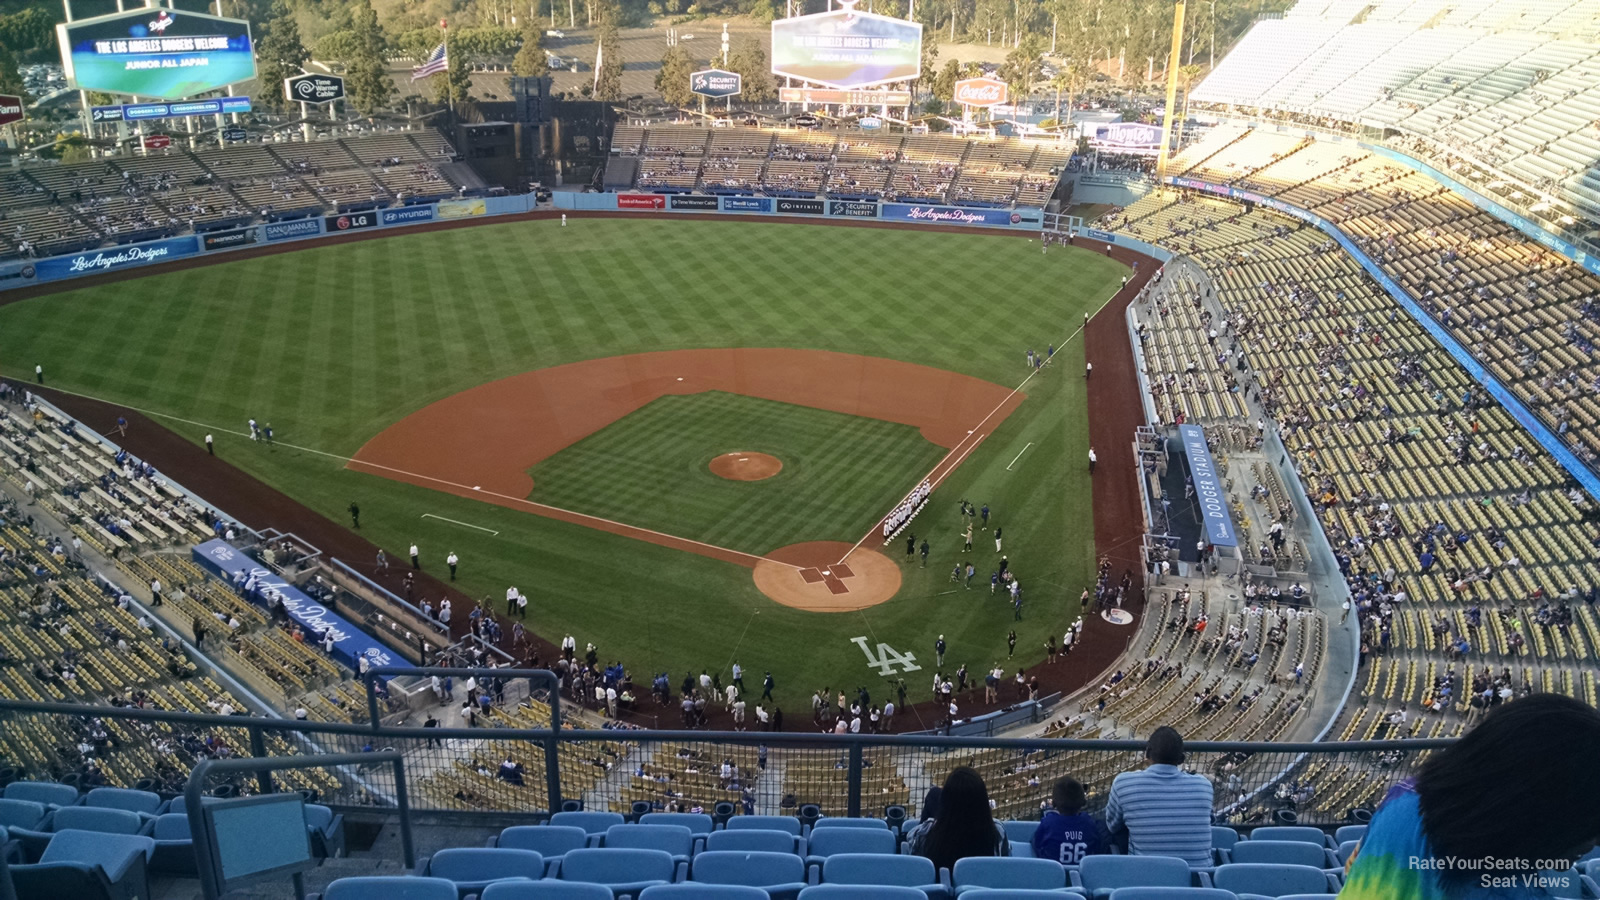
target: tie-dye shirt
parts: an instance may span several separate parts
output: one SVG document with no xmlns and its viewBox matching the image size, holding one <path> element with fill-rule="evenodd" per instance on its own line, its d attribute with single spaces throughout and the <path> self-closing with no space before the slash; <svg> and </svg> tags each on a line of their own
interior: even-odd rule
<svg viewBox="0 0 1600 900">
<path fill-rule="evenodd" d="M 1549 872 L 1526 877 L 1519 873 L 1489 870 L 1473 874 L 1460 889 L 1449 894 L 1439 878 L 1444 870 L 1429 867 L 1441 865 L 1423 832 L 1418 796 L 1410 782 L 1403 782 L 1392 789 L 1370 824 L 1347 874 L 1340 900 L 1528 900 L 1552 897 L 1549 878 L 1566 878 Z"/>
</svg>

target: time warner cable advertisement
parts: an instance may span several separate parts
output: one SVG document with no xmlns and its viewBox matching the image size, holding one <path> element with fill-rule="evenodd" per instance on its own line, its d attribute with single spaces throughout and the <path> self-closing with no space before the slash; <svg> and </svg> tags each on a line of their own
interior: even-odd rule
<svg viewBox="0 0 1600 900">
<path fill-rule="evenodd" d="M 256 74 L 248 22 L 178 10 L 147 8 L 56 25 L 66 77 L 73 88 L 161 99 L 176 99 L 197 95 L 253 78 Z"/>
</svg>

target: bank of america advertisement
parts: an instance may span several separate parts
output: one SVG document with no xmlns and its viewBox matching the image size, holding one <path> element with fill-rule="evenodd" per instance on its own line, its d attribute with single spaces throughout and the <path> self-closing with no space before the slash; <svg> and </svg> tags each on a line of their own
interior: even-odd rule
<svg viewBox="0 0 1600 900">
<path fill-rule="evenodd" d="M 772 73 L 827 87 L 850 89 L 918 78 L 920 72 L 922 27 L 920 23 L 846 9 L 779 20 L 772 22 Z"/>
<path fill-rule="evenodd" d="M 56 25 L 66 77 L 73 88 L 167 100 L 191 97 L 256 77 L 249 26 L 246 21 L 164 8 L 146 8 Z"/>
</svg>

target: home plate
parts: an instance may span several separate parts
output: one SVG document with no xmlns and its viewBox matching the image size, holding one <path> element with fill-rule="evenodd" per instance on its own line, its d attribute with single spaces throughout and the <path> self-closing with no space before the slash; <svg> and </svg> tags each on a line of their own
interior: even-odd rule
<svg viewBox="0 0 1600 900">
<path fill-rule="evenodd" d="M 473 488 L 473 490 L 478 491 L 476 490 L 481 490 L 481 486 L 476 486 L 476 484 Z"/>
<path fill-rule="evenodd" d="M 684 378 L 682 377 L 678 377 L 677 380 L 678 381 L 680 382 L 684 380 Z"/>
</svg>

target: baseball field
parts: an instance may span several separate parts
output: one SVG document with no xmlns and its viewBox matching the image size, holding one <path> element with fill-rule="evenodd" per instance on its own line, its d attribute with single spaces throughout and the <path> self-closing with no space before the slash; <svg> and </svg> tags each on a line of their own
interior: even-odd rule
<svg viewBox="0 0 1600 900">
<path fill-rule="evenodd" d="M 1005 236 L 745 222 L 579 218 L 566 228 L 549 219 L 407 234 L 188 268 L 0 306 L 0 373 L 22 381 L 43 364 L 50 386 L 139 410 L 195 443 L 214 433 L 218 456 L 345 527 L 350 502 L 360 503 L 362 534 L 400 560 L 414 541 L 430 574 L 441 575 L 448 552 L 461 556 L 458 588 L 501 609 L 508 584 L 532 598 L 528 627 L 553 643 L 566 634 L 629 666 L 637 681 L 741 664 L 756 676 L 773 671 L 778 705 L 799 714 L 817 687 L 884 689 L 886 667 L 869 665 L 881 644 L 911 658 L 914 699 L 925 699 L 938 635 L 949 643 L 946 669 L 1039 662 L 1047 634 L 1061 635 L 1095 571 L 1081 321 L 1114 295 L 1126 266 L 1094 253 Z M 927 561 L 881 539 L 880 518 L 930 474 L 939 485 L 910 530 L 930 545 Z M 1004 528 L 1004 553 L 1025 590 L 1022 622 L 991 586 L 995 525 Z M 991 509 L 964 553 L 959 500 Z M 251 442 L 245 422 L 271 423 L 277 443 Z M 1034 373 L 1025 353 L 1055 347 L 1053 363 Z M 970 589 L 951 570 L 970 561 L 976 573 Z M 251 527 L 274 526 L 244 510 L 228 510 Z M 1017 659 L 1007 664 L 1006 634 L 1018 632 Z M 372 559 L 345 560 L 370 573 Z"/>
</svg>

